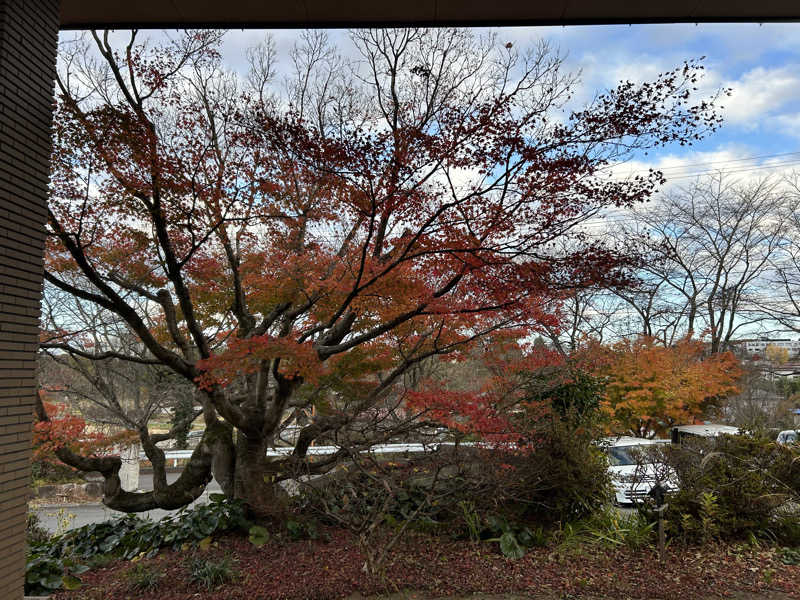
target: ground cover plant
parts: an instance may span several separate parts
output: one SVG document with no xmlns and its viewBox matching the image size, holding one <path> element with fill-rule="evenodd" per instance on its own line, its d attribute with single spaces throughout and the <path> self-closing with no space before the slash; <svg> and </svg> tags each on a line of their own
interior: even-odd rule
<svg viewBox="0 0 800 600">
<path fill-rule="evenodd" d="M 222 495 L 212 495 L 211 502 L 155 521 L 128 515 L 110 521 L 90 524 L 51 538 L 42 534 L 33 521 L 29 519 L 28 550 L 26 572 L 26 594 L 48 593 L 61 588 L 76 589 L 81 585 L 81 575 L 91 568 L 101 567 L 117 559 L 130 560 L 154 556 L 163 548 L 208 547 L 213 534 L 238 530 L 248 532 L 252 525 L 244 516 L 242 502 L 226 501 Z M 147 578 L 134 569 L 128 577 L 137 580 L 136 586 L 141 587 Z"/>
<path fill-rule="evenodd" d="M 537 506 L 559 490 L 552 484 L 574 476 L 573 460 L 591 472 L 596 459 L 590 415 L 582 414 L 583 429 L 564 415 L 538 423 L 538 433 L 551 435 L 539 455 L 491 454 L 473 446 L 391 460 L 355 460 L 317 487 L 309 483 L 295 499 L 285 522 L 252 526 L 240 502 L 215 496 L 211 504 L 182 512 L 178 517 L 154 523 L 131 517 L 82 528 L 49 541 L 49 552 L 32 556 L 31 571 L 36 577 L 54 561 L 66 558 L 69 562 L 51 564 L 66 589 L 81 588 L 58 597 L 95 599 L 120 595 L 133 599 L 244 598 L 335 599 L 410 589 L 432 597 L 453 594 L 513 592 L 541 597 L 709 598 L 736 592 L 778 592 L 800 598 L 796 583 L 800 574 L 800 519 L 795 512 L 780 510 L 796 484 L 796 451 L 755 436 L 735 436 L 697 447 L 658 448 L 666 468 L 678 468 L 687 488 L 667 499 L 678 511 L 681 529 L 675 528 L 673 513 L 667 512 L 668 543 L 663 559 L 655 550 L 657 523 L 651 509 L 623 512 L 605 503 L 605 485 L 589 489 L 566 510 L 556 510 L 566 499 L 555 500 L 544 513 Z M 727 513 L 734 502 L 755 502 L 748 512 Z M 756 467 L 769 470 L 756 481 L 751 478 Z M 689 512 L 695 497 L 700 498 L 697 514 Z M 571 456 L 558 441 L 572 441 Z M 687 525 L 689 519 L 697 519 L 702 530 Z M 99 557 L 90 571 L 82 567 Z M 564 485 L 565 499 L 575 492 Z M 533 482 L 556 475 L 555 481 Z M 534 474 L 525 476 L 526 462 Z"/>
</svg>

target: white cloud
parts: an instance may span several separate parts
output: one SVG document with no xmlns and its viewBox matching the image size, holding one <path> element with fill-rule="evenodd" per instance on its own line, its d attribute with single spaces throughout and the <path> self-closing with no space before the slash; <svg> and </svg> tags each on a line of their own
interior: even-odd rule
<svg viewBox="0 0 800 600">
<path fill-rule="evenodd" d="M 775 117 L 774 122 L 775 128 L 785 134 L 800 138 L 800 112 L 793 112 L 779 115 Z"/>
<path fill-rule="evenodd" d="M 739 79 L 725 82 L 724 86 L 732 88 L 731 96 L 725 99 L 723 113 L 726 122 L 742 126 L 748 129 L 755 129 L 761 126 L 765 117 L 774 115 L 780 110 L 800 97 L 800 72 L 797 65 L 788 65 L 780 67 L 768 68 L 759 66 L 743 74 Z"/>
</svg>

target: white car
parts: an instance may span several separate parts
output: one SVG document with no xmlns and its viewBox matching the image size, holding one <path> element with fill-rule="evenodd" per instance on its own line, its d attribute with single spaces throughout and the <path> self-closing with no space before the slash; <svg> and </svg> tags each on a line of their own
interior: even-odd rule
<svg viewBox="0 0 800 600">
<path fill-rule="evenodd" d="M 797 444 L 800 440 L 800 432 L 793 430 L 786 430 L 780 432 L 776 440 L 778 444 L 786 445 L 793 444 Z"/>
<path fill-rule="evenodd" d="M 645 500 L 658 482 L 668 492 L 675 491 L 677 487 L 673 478 L 668 476 L 666 466 L 660 463 L 648 463 L 646 453 L 642 451 L 648 446 L 670 444 L 668 439 L 647 439 L 621 436 L 619 437 L 605 438 L 602 443 L 608 457 L 610 475 L 615 492 L 615 503 L 620 504 L 632 504 Z"/>
</svg>

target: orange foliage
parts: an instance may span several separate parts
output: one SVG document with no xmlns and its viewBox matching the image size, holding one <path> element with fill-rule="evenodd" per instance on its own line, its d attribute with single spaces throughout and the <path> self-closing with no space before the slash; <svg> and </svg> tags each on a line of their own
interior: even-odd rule
<svg viewBox="0 0 800 600">
<path fill-rule="evenodd" d="M 87 456 L 96 456 L 110 454 L 114 445 L 129 443 L 136 437 L 136 433 L 127 431 L 109 436 L 101 433 L 88 431 L 86 421 L 81 418 L 68 413 L 64 404 L 58 404 L 46 401 L 46 392 L 40 389 L 39 393 L 50 420 L 35 422 L 33 429 L 33 460 L 56 461 L 55 451 L 64 447 L 68 447 L 74 452 Z"/>
<path fill-rule="evenodd" d="M 717 399 L 737 392 L 736 382 L 742 373 L 737 360 L 730 352 L 707 356 L 702 341 L 685 339 L 667 348 L 652 338 L 642 337 L 634 340 L 625 340 L 610 346 L 593 345 L 587 352 L 588 363 L 595 374 L 606 377 L 606 388 L 600 407 L 610 419 L 614 430 L 641 436 L 660 434 L 673 424 L 690 422 L 701 415 L 708 404 Z"/>
</svg>

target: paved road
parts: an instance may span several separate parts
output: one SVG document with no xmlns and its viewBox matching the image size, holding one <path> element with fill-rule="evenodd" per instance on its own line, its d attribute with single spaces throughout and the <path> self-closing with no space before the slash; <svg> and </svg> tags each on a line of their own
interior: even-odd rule
<svg viewBox="0 0 800 600">
<path fill-rule="evenodd" d="M 58 515 L 61 509 L 66 516 L 74 515 L 69 521 L 67 529 L 79 527 L 90 523 L 105 521 L 123 514 L 117 511 L 112 510 L 99 503 L 94 504 L 53 505 L 40 508 L 36 511 L 41 521 L 43 527 L 52 532 L 57 532 L 59 520 L 64 520 Z M 193 504 L 208 502 L 208 493 L 217 493 L 221 491 L 217 482 L 213 479 L 206 490 Z M 141 473 L 139 480 L 139 489 L 144 490 L 152 490 L 152 473 Z M 139 515 L 157 520 L 176 511 L 154 510 Z M 172 483 L 178 478 L 179 473 L 168 473 L 168 482 Z"/>
</svg>

